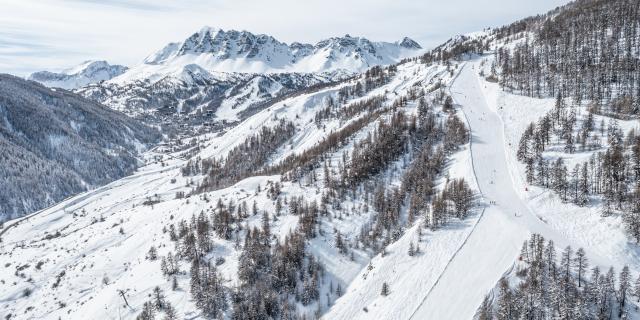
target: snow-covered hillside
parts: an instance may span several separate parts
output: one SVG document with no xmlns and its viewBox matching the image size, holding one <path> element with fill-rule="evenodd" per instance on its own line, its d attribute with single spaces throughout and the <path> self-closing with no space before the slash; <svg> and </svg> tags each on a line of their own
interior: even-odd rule
<svg viewBox="0 0 640 320">
<path fill-rule="evenodd" d="M 165 77 L 155 82 L 141 81 L 121 85 L 110 82 L 87 86 L 76 90 L 77 93 L 135 117 L 142 116 L 148 121 L 154 116 L 165 122 L 170 119 L 174 124 L 187 123 L 191 126 L 226 121 L 234 122 L 246 118 L 245 114 L 257 111 L 274 99 L 320 85 L 333 82 L 334 78 L 330 75 L 316 74 L 283 73 L 275 74 L 254 74 L 209 72 L 198 66 L 193 64 L 184 68 L 179 75 Z M 188 122 L 190 116 L 197 122 Z M 338 79 L 343 78 L 335 74 Z"/>
<path fill-rule="evenodd" d="M 537 118 L 552 100 L 529 98 L 505 93 L 479 74 L 489 72 L 490 56 L 444 65 L 413 61 L 385 70 L 380 84 L 358 90 L 354 79 L 282 100 L 256 113 L 219 136 L 207 135 L 200 137 L 197 152 L 171 153 L 158 149 L 145 155 L 149 164 L 134 175 L 63 202 L 26 219 L 5 225 L 0 262 L 11 271 L 0 279 L 5 311 L 17 318 L 131 318 L 148 311 L 158 286 L 179 317 L 206 318 L 190 284 L 194 272 L 187 258 L 178 258 L 178 272 L 163 276 L 160 261 L 181 251 L 182 240 L 172 241 L 170 228 L 203 212 L 215 219 L 223 213 L 216 207 L 255 205 L 258 214 L 241 215 L 229 238 L 213 235 L 205 260 L 214 262 L 227 298 L 238 287 L 247 288 L 247 282 L 238 276 L 247 244 L 242 242 L 249 227 L 265 228 L 264 211 L 272 237 L 285 243 L 288 233 L 305 227 L 308 217 L 297 214 L 293 206 L 301 195 L 306 203 L 327 201 L 326 214 L 317 215 L 317 233 L 309 238 L 305 250 L 323 266 L 315 298 L 290 297 L 297 314 L 332 319 L 350 318 L 417 319 L 430 318 L 471 319 L 484 298 L 518 259 L 522 242 L 534 232 L 562 246 L 583 247 L 594 265 L 619 269 L 628 264 L 634 277 L 639 273 L 637 247 L 627 241 L 623 230 L 614 222 L 577 208 L 522 182 L 524 173 L 515 158 L 514 142 L 527 122 Z M 355 170 L 348 157 L 357 157 L 359 145 L 366 142 L 379 124 L 390 120 L 400 111 L 420 117 L 419 97 L 422 90 L 439 122 L 447 118 L 447 95 L 451 95 L 456 112 L 471 128 L 471 141 L 451 153 L 434 186 L 441 191 L 455 178 L 464 178 L 477 193 L 477 206 L 465 219 L 450 217 L 444 225 L 433 224 L 435 207 L 412 217 L 411 195 L 400 206 L 397 229 L 370 240 L 383 214 L 358 188 L 354 196 L 331 196 L 335 179 L 345 167 Z M 290 120 L 295 128 L 284 144 L 274 146 L 265 163 L 249 162 L 263 168 L 251 177 L 238 176 L 238 181 L 220 189 L 209 190 L 212 182 L 198 159 L 222 159 L 235 153 L 257 132 Z M 416 158 L 410 147 L 369 180 L 383 182 L 388 193 L 403 186 Z M 346 140 L 321 153 L 323 160 L 309 164 L 289 157 L 308 153 L 311 157 L 338 133 L 353 127 L 357 128 Z M 295 170 L 277 174 L 278 163 L 303 163 Z M 227 299 L 227 309 L 219 311 L 230 317 L 236 302 Z M 225 163 L 225 169 L 237 170 L 235 163 Z M 384 97 L 382 105 L 372 104 L 376 97 Z M 184 166 L 194 169 L 185 175 Z M 160 316 L 167 309 L 156 308 Z"/>
<path fill-rule="evenodd" d="M 58 73 L 46 71 L 34 72 L 27 79 L 39 82 L 49 87 L 56 87 L 66 89 L 74 89 L 112 79 L 126 72 L 129 68 L 119 65 L 111 65 L 105 61 L 92 61 L 90 60 L 71 68 L 62 71 Z"/>
<path fill-rule="evenodd" d="M 296 303 L 297 314 L 320 315 L 327 319 L 348 318 L 420 319 L 425 318 L 472 319 L 484 297 L 519 258 L 521 242 L 536 232 L 560 246 L 584 247 L 594 265 L 622 267 L 629 264 L 635 277 L 639 263 L 634 246 L 626 241 L 623 230 L 552 198 L 542 202 L 537 190 L 521 183 L 522 172 L 510 142 L 517 134 L 518 123 L 537 117 L 536 112 L 521 113 L 547 101 L 505 94 L 478 74 L 488 63 L 481 58 L 449 67 L 411 62 L 398 66 L 391 78 L 361 97 L 349 98 L 335 109 L 336 114 L 350 114 L 353 106 L 382 94 L 387 105 L 410 114 L 420 114 L 417 101 L 409 98 L 416 89 L 423 88 L 434 105 L 449 92 L 459 106 L 457 113 L 466 120 L 471 129 L 472 141 L 451 155 L 435 186 L 444 189 L 447 180 L 465 178 L 478 193 L 476 209 L 464 220 L 452 219 L 441 227 L 424 228 L 434 219 L 429 214 L 410 217 L 409 199 L 400 211 L 400 232 L 381 249 L 369 246 L 361 234 L 381 217 L 380 213 L 364 198 L 347 196 L 338 206 L 330 200 L 327 215 L 318 216 L 318 234 L 310 238 L 306 249 L 324 268 L 318 283 L 319 300 L 307 305 Z M 4 228 L 1 261 L 10 270 L 0 281 L 5 309 L 15 317 L 56 318 L 63 315 L 70 318 L 131 318 L 141 313 L 157 285 L 180 317 L 205 317 L 191 294 L 189 261 L 179 260 L 180 273 L 164 277 L 159 260 L 148 258 L 151 246 L 161 258 L 176 250 L 167 228 L 202 212 L 217 217 L 216 203 L 250 204 L 267 213 L 273 238 L 284 241 L 288 233 L 305 225 L 305 218 L 294 213 L 291 201 L 299 196 L 319 204 L 331 189 L 324 181 L 327 171 L 320 166 L 292 181 L 292 173 L 251 176 L 218 190 L 192 194 L 194 187 L 206 181 L 200 173 L 184 175 L 184 166 L 198 159 L 224 158 L 261 128 L 273 128 L 284 120 L 294 122 L 294 134 L 272 152 L 264 166 L 276 165 L 296 154 L 317 150 L 324 140 L 367 117 L 362 114 L 350 118 L 334 117 L 327 101 L 339 99 L 354 82 L 347 82 L 284 100 L 253 115 L 221 136 L 203 135 L 198 152 L 168 154 L 159 149 L 147 154 L 148 165 L 132 176 L 71 199 Z M 243 246 L 246 227 L 234 231 L 229 239 L 214 236 L 206 259 L 216 262 L 225 291 L 245 284 L 238 276 Z M 380 109 L 372 122 L 360 126 L 341 146 L 324 155 L 331 176 L 338 174 L 347 155 L 374 131 L 377 122 L 390 118 L 392 109 Z M 402 185 L 414 157 L 409 151 L 371 178 L 384 181 L 389 191 Z M 243 216 L 240 223 L 249 227 L 264 226 L 263 214 Z M 342 253 L 342 242 L 348 242 L 347 254 Z M 274 199 L 273 187 L 277 182 L 279 193 Z M 386 296 L 379 293 L 382 287 L 387 286 Z"/>
<path fill-rule="evenodd" d="M 17 272 L 4 273 L 0 287 L 4 313 L 15 317 L 58 318 L 129 318 L 141 313 L 143 304 L 155 286 L 160 286 L 181 317 L 202 317 L 189 293 L 189 267 L 186 261 L 180 262 L 181 273 L 176 276 L 179 289 L 172 291 L 170 282 L 161 273 L 159 260 L 146 259 L 150 247 L 155 246 L 158 256 L 165 256 L 174 249 L 164 228 L 183 219 L 187 220 L 203 211 L 210 213 L 216 202 L 241 204 L 254 202 L 274 220 L 268 224 L 275 237 L 282 240 L 290 232 L 300 228 L 302 217 L 292 213 L 290 206 L 296 197 L 304 196 L 305 200 L 323 202 L 322 194 L 332 190 L 322 183 L 312 182 L 307 174 L 297 181 L 289 181 L 281 175 L 256 176 L 244 179 L 227 188 L 183 197 L 193 191 L 193 185 L 203 181 L 201 176 L 182 176 L 182 168 L 186 163 L 181 154 L 158 154 L 159 150 L 146 154 L 150 164 L 132 176 L 70 199 L 21 221 L 7 224 L 2 235 L 2 265 Z M 443 65 L 426 66 L 415 61 L 387 71 L 389 78 L 367 90 L 364 96 L 344 96 L 346 90 L 354 85 L 352 81 L 285 100 L 257 113 L 221 136 L 207 138 L 203 147 L 191 160 L 223 157 L 260 129 L 272 127 L 283 120 L 293 121 L 295 128 L 293 136 L 273 153 L 265 165 L 276 164 L 291 156 L 318 146 L 333 133 L 358 125 L 358 129 L 339 147 L 323 156 L 333 160 L 328 169 L 337 175 L 343 152 L 348 152 L 399 111 L 414 116 L 418 111 L 415 95 L 424 90 L 430 102 L 440 96 L 439 83 L 450 81 L 450 74 Z M 323 265 L 324 275 L 318 287 L 321 293 L 318 302 L 297 307 L 300 314 L 324 313 L 338 296 L 335 289 L 350 294 L 349 284 L 356 279 L 379 249 L 353 247 L 362 230 L 376 219 L 376 210 L 362 210 L 369 203 L 361 197 L 340 201 L 343 209 L 332 206 L 327 215 L 318 218 L 319 235 L 310 239 L 307 250 Z M 225 287 L 230 289 L 240 284 L 237 274 L 238 262 L 243 250 L 234 239 L 243 239 L 245 231 L 236 230 L 231 239 L 215 238 L 212 251 L 207 253 L 209 259 L 223 259 L 218 267 Z M 403 176 L 415 158 L 414 151 L 399 156 L 371 179 L 386 181 L 390 187 L 403 185 Z M 447 162 L 447 178 L 470 177 L 469 149 L 463 146 L 452 158 L 460 161 Z M 371 117 L 353 108 L 377 95 L 384 98 Z M 434 237 L 463 237 L 465 232 L 450 236 L 444 228 L 434 234 L 424 231 L 424 241 Z M 349 254 L 341 254 L 336 247 L 336 234 L 349 243 Z M 242 224 L 262 226 L 261 215 L 244 217 Z M 326 110 L 328 99 L 338 100 L 340 95 L 347 101 Z M 275 202 L 270 190 L 275 182 L 279 184 L 280 194 Z M 446 241 L 441 244 L 444 260 L 451 247 Z M 274 211 L 280 200 L 284 200 L 282 212 L 278 217 Z M 399 226 L 406 225 L 407 209 L 403 209 Z M 344 112 L 357 112 L 350 119 L 339 116 Z M 474 214 L 470 221 L 462 220 L 461 225 L 472 224 L 478 215 Z M 444 174 L 438 177 L 437 186 L 444 187 Z M 415 257 L 413 265 L 418 266 L 423 257 Z M 323 175 L 318 167 L 312 175 Z M 447 114 L 434 110 L 439 118 Z M 393 254 L 407 252 L 403 248 Z M 405 237 L 413 242 L 420 239 Z M 129 305 L 125 304 L 121 289 Z M 426 250 L 433 250 L 427 243 Z"/>
<path fill-rule="evenodd" d="M 75 90 L 84 96 L 164 127 L 167 140 L 142 156 L 145 165 L 130 176 L 0 226 L 0 313 L 7 319 L 463 319 L 640 319 L 640 142 L 636 83 L 629 83 L 637 64 L 637 20 L 627 20 L 635 11 L 626 0 L 580 0 L 558 9 L 499 28 L 457 36 L 419 57 L 398 61 L 406 54 L 419 52 L 420 47 L 409 38 L 397 43 L 377 43 L 348 36 L 322 41 L 315 45 L 282 43 L 271 36 L 204 28 L 181 43 L 171 43 L 119 77 Z M 601 65 L 590 58 L 592 46 L 615 57 Z M 605 25 L 610 15 L 620 19 Z M 592 26 L 592 17 L 604 30 Z"/>
<path fill-rule="evenodd" d="M 52 90 L 40 84 L 7 75 L 0 75 L 0 180 L 0 222 L 17 218 L 60 201 L 72 195 L 101 185 L 132 173 L 139 164 L 138 157 L 148 143 L 156 143 L 161 137 L 161 133 L 109 108 L 64 90 Z"/>
<path fill-rule="evenodd" d="M 592 265 L 596 265 L 605 270 L 612 266 L 618 271 L 627 264 L 636 278 L 640 269 L 640 258 L 637 245 L 630 242 L 618 218 L 599 216 L 598 208 L 586 209 L 564 203 L 558 197 L 524 182 L 525 172 L 515 158 L 517 142 L 526 122 L 539 118 L 538 112 L 551 102 L 547 99 L 534 99 L 504 93 L 493 83 L 487 81 L 478 75 L 483 65 L 480 59 L 466 66 L 451 90 L 456 102 L 461 104 L 472 129 L 472 155 L 476 168 L 484 168 L 475 170 L 485 202 L 490 204 L 484 211 L 484 219 L 443 276 L 441 281 L 427 297 L 415 314 L 414 318 L 471 318 L 489 290 L 518 259 L 522 243 L 532 233 L 540 234 L 561 248 L 569 245 L 574 248 L 584 248 Z M 446 308 L 452 303 L 461 307 L 455 308 Z M 472 260 L 474 268 L 467 266 Z"/>
</svg>

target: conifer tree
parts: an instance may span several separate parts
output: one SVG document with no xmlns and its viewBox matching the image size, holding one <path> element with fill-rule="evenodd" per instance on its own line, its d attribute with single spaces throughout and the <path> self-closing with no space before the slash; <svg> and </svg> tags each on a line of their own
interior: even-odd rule
<svg viewBox="0 0 640 320">
<path fill-rule="evenodd" d="M 415 255 L 415 249 L 413 243 L 414 242 L 410 242 L 410 244 L 408 250 L 408 255 L 412 257 Z"/>
<path fill-rule="evenodd" d="M 388 282 L 383 282 L 381 291 L 381 295 L 384 296 L 388 296 L 389 294 L 389 287 L 387 283 Z"/>
<path fill-rule="evenodd" d="M 588 267 L 588 261 L 584 251 L 583 248 L 579 248 L 576 252 L 576 255 L 574 259 L 574 265 L 576 269 L 578 280 L 578 287 L 582 287 L 582 280 L 586 271 Z"/>
</svg>

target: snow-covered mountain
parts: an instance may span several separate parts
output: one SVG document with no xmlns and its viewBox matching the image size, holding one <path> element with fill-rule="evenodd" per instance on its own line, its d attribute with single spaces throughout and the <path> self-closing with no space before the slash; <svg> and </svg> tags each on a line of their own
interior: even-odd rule
<svg viewBox="0 0 640 320">
<path fill-rule="evenodd" d="M 580 0 L 555 10 L 499 28 L 458 36 L 415 59 L 368 69 L 365 73 L 230 72 L 214 70 L 223 61 L 235 61 L 244 68 L 248 59 L 274 71 L 284 56 L 302 64 L 319 48 L 335 52 L 353 45 L 369 52 L 361 38 L 330 39 L 320 45 L 283 44 L 270 37 L 205 29 L 183 43 L 175 43 L 150 56 L 133 74 L 79 89 L 80 94 L 144 118 L 153 117 L 191 129 L 227 121 L 211 132 L 187 131 L 177 136 L 167 132 L 167 140 L 141 157 L 147 164 L 130 176 L 76 196 L 24 219 L 9 221 L 0 232 L 0 268 L 0 310 L 11 319 L 364 319 L 618 319 L 640 319 L 636 296 L 640 294 L 640 170 L 640 145 L 637 100 L 637 47 L 635 3 L 624 0 Z M 405 47 L 417 47 L 408 39 L 398 43 Z"/>
<path fill-rule="evenodd" d="M 105 61 L 96 61 L 88 60 L 79 65 L 62 71 L 58 73 L 46 71 L 34 72 L 27 79 L 39 82 L 49 87 L 56 87 L 66 89 L 74 89 L 103 81 L 109 80 L 126 72 L 129 68 L 119 65 L 111 65 Z"/>
<path fill-rule="evenodd" d="M 4 254 L 0 255 L 0 264 L 11 270 L 0 279 L 11 285 L 0 286 L 5 311 L 15 318 L 130 319 L 153 311 L 157 317 L 175 313 L 178 318 L 209 319 L 215 314 L 252 319 L 257 314 L 280 317 L 287 311 L 294 318 L 317 316 L 327 319 L 391 319 L 470 319 L 503 275 L 521 273 L 521 244 L 535 231 L 559 246 L 584 247 L 593 266 L 630 266 L 634 277 L 638 275 L 639 256 L 626 254 L 635 249 L 616 216 L 600 217 L 597 208 L 584 210 L 524 182 L 525 170 L 516 160 L 517 140 L 523 128 L 555 103 L 553 99 L 534 99 L 504 92 L 480 74 L 490 74 L 492 54 L 465 59 L 433 64 L 415 60 L 278 101 L 222 132 L 179 140 L 190 148 L 176 153 L 162 146 L 145 154 L 147 165 L 131 176 L 77 196 L 23 220 L 8 223 L 2 232 Z M 474 193 L 475 204 L 465 212 L 456 193 L 458 180 L 463 178 Z M 270 302 L 270 310 L 251 309 Z M 199 286 L 209 282 L 208 292 Z"/>
<path fill-rule="evenodd" d="M 76 90 L 78 94 L 149 123 L 162 125 L 167 131 L 179 131 L 184 136 L 215 130 L 233 123 L 240 121 L 270 105 L 276 100 L 301 93 L 334 83 L 335 76 L 323 74 L 295 73 L 255 74 L 241 73 L 211 73 L 196 65 L 188 65 L 179 75 L 165 77 L 153 83 L 149 81 L 136 81 L 125 85 L 109 82 L 87 86 Z"/>
<path fill-rule="evenodd" d="M 345 162 L 347 170 L 360 173 L 349 178 L 350 183 L 369 181 L 375 185 L 401 187 L 409 173 L 416 174 L 415 164 L 434 156 L 432 176 L 425 171 L 411 184 L 425 188 L 431 184 L 443 186 L 444 181 L 438 172 L 445 168 L 445 149 L 462 161 L 447 169 L 451 178 L 464 177 L 469 170 L 468 149 L 464 136 L 454 137 L 464 126 L 459 117 L 450 116 L 441 104 L 439 86 L 452 80 L 446 66 L 412 62 L 397 67 L 381 68 L 349 80 L 281 99 L 220 134 L 210 134 L 184 139 L 182 143 L 194 142 L 187 151 L 171 152 L 161 147 L 146 154 L 148 165 L 132 176 L 86 193 L 9 227 L 1 235 L 7 254 L 0 255 L 0 264 L 19 267 L 17 275 L 10 271 L 2 280 L 16 285 L 0 286 L 0 297 L 6 297 L 3 311 L 16 317 L 55 318 L 59 317 L 101 319 L 134 318 L 141 312 L 155 286 L 159 287 L 180 318 L 210 318 L 197 308 L 200 303 L 190 298 L 189 265 L 183 257 L 177 260 L 180 272 L 174 272 L 174 262 L 170 262 L 171 276 L 162 275 L 161 261 L 177 253 L 170 239 L 170 224 L 190 219 L 192 214 L 215 217 L 225 215 L 227 203 L 239 208 L 242 217 L 234 218 L 234 227 L 220 236 L 210 230 L 211 250 L 204 259 L 215 262 L 224 287 L 242 286 L 253 292 L 237 275 L 245 254 L 242 245 L 249 229 L 267 223 L 271 231 L 269 239 L 289 244 L 289 237 L 303 240 L 304 264 L 291 264 L 273 255 L 274 264 L 282 263 L 288 274 L 294 275 L 285 290 L 303 290 L 297 277 L 318 277 L 305 290 L 318 291 L 307 297 L 291 298 L 290 304 L 293 314 L 301 315 L 327 311 L 328 298 L 331 304 L 358 278 L 378 249 L 382 247 L 384 236 L 372 236 L 380 232 L 390 235 L 377 215 L 378 209 L 364 209 L 372 205 L 360 192 L 352 198 L 340 200 L 338 193 L 352 192 L 338 183 L 344 154 L 361 153 L 363 158 L 377 157 L 367 168 L 358 166 L 366 161 Z M 365 230 L 371 230 L 366 247 L 350 249 Z M 29 241 L 25 246 L 16 246 L 19 234 L 35 241 L 47 238 L 42 247 Z M 420 112 L 424 117 L 420 130 L 414 131 L 410 124 Z M 269 293 L 256 295 L 265 298 L 286 293 L 269 285 Z M 367 136 L 386 136 L 392 139 L 369 145 Z M 59 250 L 75 252 L 64 258 L 53 258 Z M 300 239 L 301 225 L 308 225 L 307 235 Z M 231 301 L 225 298 L 226 314 L 231 315 Z M 212 163 L 215 159 L 224 159 L 224 169 Z M 221 210 L 213 208 L 219 198 L 226 208 Z M 220 296 L 230 297 L 230 289 L 222 289 Z M 423 249 L 435 252 L 435 248 L 420 245 Z M 261 305 L 250 300 L 241 299 L 252 305 Z M 283 308 L 273 305 L 273 313 Z M 426 100 L 420 108 L 420 97 Z M 172 290 L 173 277 L 177 286 Z M 271 254 L 268 248 L 261 253 Z M 214 179 L 217 172 L 223 175 Z"/>
<path fill-rule="evenodd" d="M 267 106 L 270 100 L 299 92 L 314 86 L 340 81 L 374 66 L 393 64 L 408 56 L 414 56 L 422 51 L 420 45 L 407 37 L 395 43 L 373 42 L 365 38 L 346 36 L 327 39 L 314 45 L 298 43 L 287 44 L 267 35 L 257 35 L 244 31 L 227 31 L 206 27 L 179 43 L 171 43 L 146 58 L 143 62 L 111 80 L 77 89 L 79 94 L 134 116 L 144 115 L 147 120 L 157 119 L 171 124 L 193 126 L 193 122 L 181 118 L 168 120 L 166 114 L 173 112 L 198 118 L 197 124 L 201 125 L 205 123 L 217 127 L 224 121 L 239 121 Z M 208 114 L 206 118 L 193 114 L 198 112 Z M 156 110 L 162 110 L 161 115 Z"/>
<path fill-rule="evenodd" d="M 393 43 L 371 41 L 365 38 L 348 36 L 336 37 L 321 41 L 314 45 L 299 43 L 286 44 L 270 36 L 262 34 L 257 35 L 246 31 L 225 30 L 208 27 L 204 27 L 180 43 L 171 43 L 146 58 L 142 64 L 134 67 L 128 72 L 113 81 L 121 83 L 144 79 L 158 79 L 168 75 L 180 74 L 184 68 L 191 65 L 197 65 L 210 72 L 259 73 L 293 72 L 300 73 L 347 72 L 351 73 L 360 72 L 377 65 L 386 65 L 398 62 L 403 58 L 417 55 L 421 49 L 420 45 L 409 38 Z"/>
</svg>

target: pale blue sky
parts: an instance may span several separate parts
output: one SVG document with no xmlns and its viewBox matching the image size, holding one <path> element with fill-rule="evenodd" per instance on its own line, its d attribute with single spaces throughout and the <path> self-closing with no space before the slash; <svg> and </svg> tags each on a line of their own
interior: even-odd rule
<svg viewBox="0 0 640 320">
<path fill-rule="evenodd" d="M 0 72 L 24 76 L 33 71 L 44 70 L 58 71 L 89 59 L 104 59 L 112 63 L 135 65 L 147 55 L 172 41 L 179 41 L 206 25 L 227 30 L 234 29 L 269 34 L 284 42 L 314 42 L 328 37 L 346 34 L 364 36 L 376 41 L 396 41 L 408 35 L 426 48 L 433 47 L 454 35 L 502 25 L 527 16 L 545 12 L 569 1 L 566 0 L 321 0 L 179 0 L 0 0 Z"/>
</svg>

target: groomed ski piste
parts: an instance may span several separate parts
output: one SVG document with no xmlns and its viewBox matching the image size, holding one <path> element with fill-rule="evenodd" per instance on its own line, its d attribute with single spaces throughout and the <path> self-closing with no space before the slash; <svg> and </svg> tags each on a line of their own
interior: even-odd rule
<svg viewBox="0 0 640 320">
<path fill-rule="evenodd" d="M 373 317 L 383 319 L 472 319 L 485 296 L 489 294 L 500 278 L 511 271 L 519 256 L 522 243 L 534 232 L 554 241 L 559 248 L 569 245 L 575 249 L 583 247 L 592 263 L 606 269 L 612 266 L 618 271 L 627 264 L 636 276 L 640 270 L 640 257 L 637 247 L 626 237 L 620 217 L 601 217 L 597 208 L 583 208 L 564 203 L 554 193 L 524 184 L 524 170 L 515 158 L 517 143 L 521 134 L 529 123 L 537 120 L 553 106 L 554 99 L 534 99 L 505 93 L 494 83 L 489 82 L 478 75 L 486 57 L 477 57 L 466 62 L 450 88 L 455 103 L 461 108 L 471 129 L 471 156 L 473 171 L 468 178 L 475 178 L 481 193 L 481 213 L 475 222 L 451 227 L 442 234 L 429 237 L 422 261 L 417 263 L 405 254 L 411 237 L 410 231 L 389 249 L 390 258 L 377 257 L 372 260 L 373 272 L 363 271 L 323 319 L 369 319 Z M 385 297 L 379 296 L 383 281 L 389 283 L 391 294 Z M 445 245 L 435 245 L 433 251 L 429 243 L 443 241 Z M 411 267 L 404 267 L 407 261 L 411 261 Z"/>
<path fill-rule="evenodd" d="M 620 217 L 602 218 L 597 209 L 587 209 L 564 203 L 553 193 L 525 184 L 523 167 L 515 159 L 518 137 L 529 122 L 536 121 L 553 106 L 554 99 L 534 99 L 505 93 L 494 83 L 489 82 L 479 76 L 482 58 L 467 62 L 451 88 L 454 101 L 460 105 L 470 125 L 472 137 L 472 147 L 471 152 L 478 184 L 484 198 L 485 210 L 479 224 L 440 277 L 440 281 L 424 298 L 410 319 L 471 319 L 484 297 L 505 273 L 509 271 L 519 256 L 522 243 L 534 232 L 553 241 L 560 247 L 584 248 L 592 264 L 605 269 L 611 266 L 620 271 L 624 265 L 628 265 L 635 276 L 639 272 L 640 258 L 637 247 L 626 237 Z"/>
<path fill-rule="evenodd" d="M 358 250 L 353 261 L 337 252 L 331 236 L 314 238 L 308 248 L 322 263 L 335 285 L 340 284 L 345 292 L 331 307 L 323 309 L 323 319 L 472 319 L 483 298 L 517 261 L 523 241 L 536 232 L 560 246 L 584 247 L 592 264 L 619 269 L 625 264 L 630 266 L 634 280 L 640 270 L 640 252 L 628 241 L 618 217 L 601 218 L 597 211 L 562 203 L 553 193 L 523 183 L 523 168 L 515 159 L 516 144 L 524 128 L 551 108 L 554 99 L 533 99 L 505 93 L 478 75 L 486 56 L 460 62 L 454 73 L 446 72 L 444 65 L 425 66 L 413 61 L 399 66 L 394 80 L 361 98 L 384 94 L 391 101 L 417 83 L 425 86 L 437 79 L 445 84 L 471 131 L 471 142 L 452 156 L 446 169 L 450 178 L 464 177 L 478 193 L 478 206 L 465 221 L 453 221 L 437 231 L 424 231 L 419 238 L 417 230 L 420 219 L 397 241 L 387 247 L 386 254 L 370 257 Z M 213 206 L 218 199 L 251 202 L 255 200 L 261 208 L 272 209 L 274 204 L 265 194 L 256 192 L 259 185 L 264 190 L 268 183 L 280 180 L 280 176 L 258 176 L 245 179 L 231 187 L 184 199 L 175 199 L 176 192 L 191 190 L 186 185 L 192 178 L 182 176 L 179 169 L 185 161 L 165 154 L 149 153 L 146 158 L 163 157 L 163 163 L 153 162 L 133 175 L 98 189 L 74 197 L 10 226 L 13 222 L 6 222 L 0 250 L 0 315 L 12 314 L 14 319 L 114 319 L 136 317 L 154 287 L 160 286 L 182 318 L 196 319 L 202 317 L 189 296 L 189 275 L 179 275 L 180 290 L 172 291 L 157 262 L 144 259 L 150 246 L 156 246 L 159 255 L 165 255 L 173 247 L 161 229 L 170 222 L 178 222 Z M 300 152 L 316 144 L 331 131 L 345 126 L 348 122 L 331 120 L 322 131 L 312 120 L 324 97 L 337 93 L 337 86 L 281 102 L 256 114 L 220 137 L 207 137 L 207 146 L 197 154 L 202 157 L 222 156 L 262 126 L 272 126 L 282 117 L 296 122 L 296 136 L 272 158 L 273 164 L 293 152 Z M 219 267 L 227 287 L 233 287 L 236 282 L 239 251 L 232 242 L 216 239 L 212 256 L 225 258 L 226 262 Z M 346 238 L 354 238 L 369 217 L 353 215 L 342 220 L 322 221 L 324 230 L 338 229 Z M 286 182 L 282 189 L 286 195 L 305 195 L 311 199 L 320 197 L 317 188 Z M 284 215 L 272 224 L 272 232 L 283 238 L 298 222 L 297 217 Z M 353 142 L 374 129 L 372 124 L 359 132 L 343 150 L 349 150 Z M 410 243 L 418 243 L 422 253 L 411 258 L 407 253 Z M 381 297 L 380 290 L 384 282 L 389 283 L 390 295 Z M 250 225 L 261 224 L 258 216 L 247 219 Z M 125 306 L 120 290 L 124 291 L 129 307 Z M 149 200 L 161 200 L 153 205 L 142 204 Z M 413 113 L 416 107 L 410 103 L 406 110 Z M 330 156 L 339 159 L 342 149 Z M 30 298 L 24 298 L 25 289 L 29 290 Z M 321 296 L 328 290 L 322 287 Z"/>
</svg>

